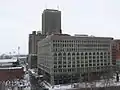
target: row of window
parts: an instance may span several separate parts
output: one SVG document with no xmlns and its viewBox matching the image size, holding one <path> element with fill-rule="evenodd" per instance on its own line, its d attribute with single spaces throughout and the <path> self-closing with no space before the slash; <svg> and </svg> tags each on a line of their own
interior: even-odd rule
<svg viewBox="0 0 120 90">
<path fill-rule="evenodd" d="M 102 67 L 95 67 L 97 68 L 93 68 L 83 69 L 77 69 L 79 70 L 73 69 L 54 69 L 54 72 L 71 72 L 80 71 L 78 70 L 83 71 L 94 70 L 98 69 L 97 70 L 101 69 L 101 70 L 106 68 Z"/>
<path fill-rule="evenodd" d="M 66 59 L 69 60 L 75 60 L 82 59 L 80 60 L 85 59 L 87 60 L 90 59 L 88 60 L 93 59 L 108 59 L 106 58 L 110 59 L 110 56 L 81 56 L 77 57 L 79 56 L 76 57 L 72 56 L 74 57 L 67 56 L 69 57 L 54 57 L 54 60 L 63 60 L 61 59 L 66 60 Z"/>
<path fill-rule="evenodd" d="M 108 62 L 108 60 L 83 60 L 79 61 L 81 60 L 73 61 L 64 61 L 58 60 L 60 61 L 54 61 L 54 64 L 62 64 L 71 63 L 75 63 L 75 62 L 79 64 L 80 63 L 85 63 L 83 62 L 88 63 L 95 63 L 104 62 Z"/>
<path fill-rule="evenodd" d="M 95 63 L 93 64 L 89 64 L 91 63 L 87 64 L 80 64 L 82 65 L 78 64 L 76 65 L 74 64 L 70 65 L 72 64 L 64 65 L 57 65 L 59 66 L 55 65 L 54 64 L 54 68 L 60 68 L 73 67 L 87 67 L 91 66 L 89 67 L 94 66 L 103 66 L 110 65 L 110 63 L 104 63 L 98 64 L 100 63 L 96 64 Z"/>
<path fill-rule="evenodd" d="M 74 55 L 72 56 L 77 55 L 104 55 L 108 54 L 109 55 L 111 53 L 107 52 L 109 53 L 105 52 L 92 52 L 94 53 L 90 52 L 77 53 L 79 52 L 75 53 L 54 53 L 54 56 L 64 56 L 69 55 L 67 56 Z"/>
<path fill-rule="evenodd" d="M 73 52 L 86 51 L 108 51 L 110 49 L 108 48 L 53 48 L 52 51 L 55 52 L 70 52 L 73 51 L 71 52 L 75 51 Z"/>
<path fill-rule="evenodd" d="M 109 43 L 109 41 L 96 40 L 86 40 L 88 41 L 82 40 L 53 40 L 53 43 L 57 43 L 55 42 L 59 43 L 63 43 L 61 42 L 66 43 L 74 43 L 72 42 L 76 43 L 80 43 L 78 42 L 85 43 Z"/>
<path fill-rule="evenodd" d="M 107 44 L 53 44 L 53 47 L 109 47 L 111 45 Z"/>
</svg>

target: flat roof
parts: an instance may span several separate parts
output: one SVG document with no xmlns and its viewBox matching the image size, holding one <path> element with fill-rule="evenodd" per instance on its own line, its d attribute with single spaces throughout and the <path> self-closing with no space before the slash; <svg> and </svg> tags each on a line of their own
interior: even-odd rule
<svg viewBox="0 0 120 90">
<path fill-rule="evenodd" d="M 10 59 L 0 59 L 0 63 L 8 63 L 17 62 L 17 58 L 14 58 Z"/>
</svg>

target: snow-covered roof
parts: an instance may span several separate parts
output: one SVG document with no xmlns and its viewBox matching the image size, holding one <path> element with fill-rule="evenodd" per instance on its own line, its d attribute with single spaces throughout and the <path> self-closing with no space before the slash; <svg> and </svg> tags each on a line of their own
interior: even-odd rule
<svg viewBox="0 0 120 90">
<path fill-rule="evenodd" d="M 17 62 L 17 58 L 13 58 L 11 59 L 2 59 L 1 58 L 0 63 L 8 63 Z"/>
<path fill-rule="evenodd" d="M 3 67 L 5 68 L 0 68 L 0 70 L 3 69 L 20 69 L 24 67 Z"/>
</svg>

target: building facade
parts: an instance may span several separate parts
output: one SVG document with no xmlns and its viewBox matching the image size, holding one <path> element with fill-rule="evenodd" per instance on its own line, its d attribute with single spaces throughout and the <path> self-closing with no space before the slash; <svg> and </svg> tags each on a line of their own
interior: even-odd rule
<svg viewBox="0 0 120 90">
<path fill-rule="evenodd" d="M 28 57 L 28 68 L 33 69 L 37 68 L 37 54 L 30 54 Z"/>
<path fill-rule="evenodd" d="M 112 52 L 112 59 L 113 65 L 117 65 L 120 66 L 120 40 L 115 40 L 113 41 Z"/>
<path fill-rule="evenodd" d="M 73 36 L 61 34 L 55 34 L 47 37 L 41 41 L 38 42 L 38 70 L 39 74 L 43 74 L 46 80 L 52 84 L 59 84 L 70 83 L 79 82 L 81 81 L 83 76 L 87 73 L 87 74 L 93 72 L 107 72 L 110 68 L 112 65 L 112 52 L 111 44 L 113 40 L 113 38 L 98 37 L 80 36 Z"/>
<path fill-rule="evenodd" d="M 42 34 L 46 34 L 44 35 L 48 34 L 57 33 L 61 33 L 61 11 L 52 9 L 45 9 L 42 14 Z"/>
</svg>

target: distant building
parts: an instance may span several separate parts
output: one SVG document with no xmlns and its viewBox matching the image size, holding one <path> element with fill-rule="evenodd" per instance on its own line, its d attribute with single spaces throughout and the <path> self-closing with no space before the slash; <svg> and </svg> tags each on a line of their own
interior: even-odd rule
<svg viewBox="0 0 120 90">
<path fill-rule="evenodd" d="M 19 56 L 18 59 L 21 65 L 26 65 L 27 63 L 27 57 L 29 56 Z"/>
<path fill-rule="evenodd" d="M 37 54 L 29 54 L 28 57 L 28 68 L 33 69 L 37 68 Z"/>
<path fill-rule="evenodd" d="M 29 41 L 28 46 L 29 54 L 37 54 L 37 42 L 45 38 L 47 36 L 40 33 L 41 32 L 36 33 L 36 31 L 33 31 L 32 34 L 29 34 Z"/>
<path fill-rule="evenodd" d="M 61 11 L 52 9 L 45 9 L 42 14 L 42 34 L 46 34 L 44 35 L 55 33 L 62 33 L 61 28 Z"/>
<path fill-rule="evenodd" d="M 85 76 L 86 72 L 88 76 L 88 73 L 98 73 L 109 72 L 110 68 L 112 65 L 112 52 L 111 54 L 112 49 L 111 45 L 113 40 L 113 38 L 101 37 L 80 36 L 73 36 L 61 34 L 53 34 L 55 35 L 51 35 L 42 40 L 38 42 L 38 72 L 39 74 L 43 74 L 45 79 L 52 84 L 60 84 L 69 83 L 80 82 L 80 80 Z"/>
<path fill-rule="evenodd" d="M 62 33 L 61 26 L 61 11 L 50 9 L 45 9 L 42 14 L 42 34 L 39 30 L 38 32 L 34 31 L 33 30 L 32 34 L 29 34 L 29 38 L 28 49 L 29 55 L 28 56 L 30 60 L 31 56 L 37 54 L 37 50 L 38 46 L 37 45 L 38 41 L 40 41 L 46 37 L 47 36 L 54 33 L 61 34 Z"/>
<path fill-rule="evenodd" d="M 28 68 L 32 68 L 30 69 L 35 68 L 37 68 L 37 53 L 38 49 L 37 51 L 38 47 L 38 44 L 37 46 L 38 42 L 39 41 L 40 41 L 46 37 L 46 35 L 44 35 L 39 32 L 33 31 L 32 34 L 29 34 L 29 38 L 28 49 L 29 53 L 27 58 Z"/>
</svg>

